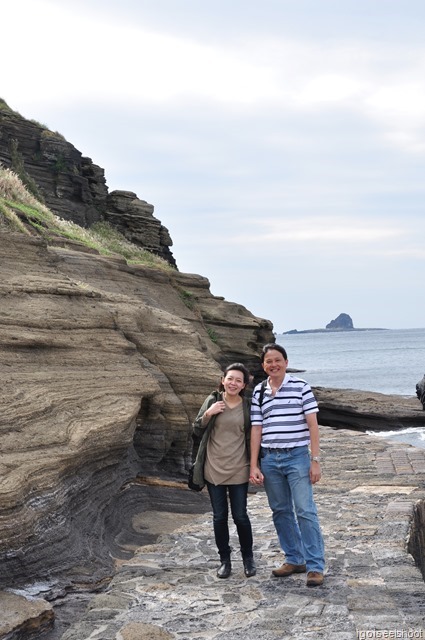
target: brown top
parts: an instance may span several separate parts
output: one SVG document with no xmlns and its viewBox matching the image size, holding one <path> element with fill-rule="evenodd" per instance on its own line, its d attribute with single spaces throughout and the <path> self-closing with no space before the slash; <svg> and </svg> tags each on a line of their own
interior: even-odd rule
<svg viewBox="0 0 425 640">
<path fill-rule="evenodd" d="M 244 429 L 244 416 L 242 403 L 233 408 L 226 407 L 223 413 L 217 415 L 214 426 L 208 441 L 204 471 L 204 476 L 207 481 L 215 485 L 228 484 L 241 484 L 249 481 L 249 463 L 247 456 Z"/>
</svg>

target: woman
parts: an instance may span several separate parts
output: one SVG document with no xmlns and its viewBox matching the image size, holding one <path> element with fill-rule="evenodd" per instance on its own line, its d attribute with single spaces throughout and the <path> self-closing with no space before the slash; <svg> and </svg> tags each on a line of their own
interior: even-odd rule
<svg viewBox="0 0 425 640">
<path fill-rule="evenodd" d="M 243 364 L 233 363 L 226 368 L 218 391 L 212 392 L 205 400 L 194 423 L 193 432 L 194 441 L 199 443 L 194 469 L 193 480 L 202 486 L 206 483 L 212 505 L 214 533 L 221 564 L 217 572 L 218 578 L 228 578 L 231 573 L 231 550 L 229 545 L 228 502 L 229 496 L 232 517 L 237 529 L 244 568 L 245 577 L 255 576 L 256 572 L 252 548 L 253 544 L 251 524 L 247 512 L 247 499 L 249 475 L 249 459 L 250 413 L 249 402 L 243 395 L 245 387 L 249 382 L 249 372 Z"/>
</svg>

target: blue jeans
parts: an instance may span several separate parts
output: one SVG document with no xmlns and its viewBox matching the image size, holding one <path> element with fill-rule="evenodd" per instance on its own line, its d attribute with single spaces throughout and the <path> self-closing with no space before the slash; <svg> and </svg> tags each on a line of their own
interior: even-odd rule
<svg viewBox="0 0 425 640">
<path fill-rule="evenodd" d="M 229 495 L 232 517 L 237 529 L 241 551 L 243 558 L 250 558 L 253 554 L 252 548 L 253 544 L 252 530 L 250 520 L 247 513 L 247 503 L 248 483 L 229 485 L 214 485 L 207 481 L 206 483 L 210 498 L 213 511 L 213 523 L 215 539 L 219 554 L 222 561 L 230 559 L 231 549 L 229 543 L 228 510 L 228 501 L 227 494 Z"/>
<path fill-rule="evenodd" d="M 287 563 L 294 564 L 306 564 L 308 571 L 317 571 L 323 573 L 325 564 L 323 539 L 319 524 L 316 506 L 314 502 L 312 486 L 309 475 L 310 467 L 310 458 L 307 445 L 290 449 L 273 450 L 261 449 L 261 469 L 264 476 L 264 484 L 270 507 L 273 513 L 273 519 L 281 547 L 285 554 Z"/>
</svg>

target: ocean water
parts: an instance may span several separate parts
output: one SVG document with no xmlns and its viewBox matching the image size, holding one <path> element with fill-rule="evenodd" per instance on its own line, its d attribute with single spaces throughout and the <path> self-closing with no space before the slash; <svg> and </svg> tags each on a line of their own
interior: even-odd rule
<svg viewBox="0 0 425 640">
<path fill-rule="evenodd" d="M 416 383 L 425 375 L 425 329 L 408 329 L 404 330 L 380 330 L 322 333 L 277 334 L 276 341 L 287 349 L 290 368 L 302 370 L 299 375 L 314 386 L 363 390 L 416 398 Z M 425 448 L 425 411 L 424 413 L 424 428 L 381 433 L 377 435 Z"/>
</svg>

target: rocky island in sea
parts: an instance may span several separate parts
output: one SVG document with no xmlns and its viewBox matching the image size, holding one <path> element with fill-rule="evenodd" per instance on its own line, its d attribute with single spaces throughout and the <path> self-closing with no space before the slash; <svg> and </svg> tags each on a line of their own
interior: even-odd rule
<svg viewBox="0 0 425 640">
<path fill-rule="evenodd" d="M 323 328 L 301 330 L 293 329 L 282 333 L 282 335 L 314 333 L 326 333 L 348 331 L 361 331 L 384 330 L 383 328 L 355 328 L 351 316 L 345 313 L 340 313 L 336 318 L 332 320 Z"/>
</svg>

